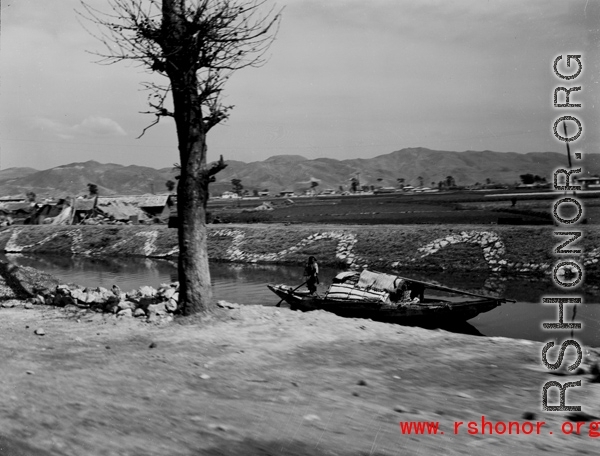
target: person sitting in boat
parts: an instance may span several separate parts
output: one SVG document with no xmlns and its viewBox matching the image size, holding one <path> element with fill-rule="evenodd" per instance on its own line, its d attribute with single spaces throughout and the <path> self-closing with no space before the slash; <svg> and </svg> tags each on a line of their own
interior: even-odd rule
<svg viewBox="0 0 600 456">
<path fill-rule="evenodd" d="M 389 293 L 389 300 L 393 303 L 398 303 L 402 304 L 411 303 L 415 304 L 420 302 L 423 300 L 424 288 L 422 285 L 414 283 L 409 284 L 403 280 L 397 279 L 394 282 L 394 290 Z"/>
<path fill-rule="evenodd" d="M 389 293 L 389 298 L 391 302 L 406 302 L 410 301 L 410 291 L 406 282 L 402 280 L 396 280 L 394 284 L 395 289 Z"/>
<path fill-rule="evenodd" d="M 304 274 L 307 278 L 306 284 L 310 294 L 315 294 L 317 291 L 317 284 L 319 284 L 318 274 L 319 272 L 318 264 L 316 258 L 313 256 L 309 256 L 307 263 L 305 267 Z"/>
</svg>

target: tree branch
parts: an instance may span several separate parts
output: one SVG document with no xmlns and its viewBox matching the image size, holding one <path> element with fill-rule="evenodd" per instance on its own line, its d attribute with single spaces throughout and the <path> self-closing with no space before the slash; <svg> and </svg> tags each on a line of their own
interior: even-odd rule
<svg viewBox="0 0 600 456">
<path fill-rule="evenodd" d="M 208 176 L 213 176 L 219 172 L 227 167 L 227 165 L 224 161 L 223 159 L 223 155 L 220 155 L 220 158 L 218 162 L 213 163 L 211 167 L 208 171 Z"/>
<path fill-rule="evenodd" d="M 221 102 L 222 89 L 232 73 L 241 68 L 261 66 L 265 61 L 265 54 L 275 38 L 280 22 L 282 10 L 268 9 L 265 15 L 259 11 L 269 0 L 177 0 L 169 16 L 163 14 L 164 0 L 105 0 L 111 10 L 108 14 L 86 3 L 89 0 L 79 0 L 82 7 L 77 14 L 98 29 L 94 32 L 86 28 L 90 34 L 98 39 L 104 48 L 104 52 L 93 52 L 100 58 L 99 63 L 112 64 L 121 61 L 136 61 L 149 72 L 181 82 L 197 92 L 197 106 L 191 107 L 199 114 L 205 134 L 213 127 L 227 119 L 232 106 L 224 106 Z M 165 106 L 166 97 L 173 87 L 164 87 L 152 83 L 145 86 L 153 92 L 148 101 L 151 110 L 146 113 L 156 115 L 155 120 L 143 130 L 139 138 L 150 128 L 158 123 L 161 117 L 177 117 L 177 109 Z"/>
</svg>

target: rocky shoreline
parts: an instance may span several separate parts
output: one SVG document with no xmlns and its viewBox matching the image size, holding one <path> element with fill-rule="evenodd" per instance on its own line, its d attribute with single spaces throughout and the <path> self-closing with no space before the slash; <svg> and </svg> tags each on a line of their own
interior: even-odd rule
<svg viewBox="0 0 600 456">
<path fill-rule="evenodd" d="M 135 290 L 123 292 L 114 284 L 111 290 L 102 287 L 82 287 L 76 284 L 68 284 L 62 283 L 54 277 L 31 267 L 22 267 L 0 262 L 0 305 L 4 308 L 21 307 L 30 309 L 35 305 L 53 306 L 63 308 L 66 312 L 85 310 L 100 313 L 113 314 L 118 317 L 136 317 L 148 322 L 158 324 L 172 321 L 178 309 L 179 293 L 179 283 L 163 284 L 157 289 L 150 286 L 143 286 Z"/>
</svg>

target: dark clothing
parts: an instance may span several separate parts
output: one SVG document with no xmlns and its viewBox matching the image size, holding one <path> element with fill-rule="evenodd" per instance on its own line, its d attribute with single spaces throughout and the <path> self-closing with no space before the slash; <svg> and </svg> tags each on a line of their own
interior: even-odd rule
<svg viewBox="0 0 600 456">
<path fill-rule="evenodd" d="M 307 282 L 307 287 L 310 293 L 313 294 L 317 291 L 317 284 L 319 284 L 318 273 L 318 264 L 315 262 L 306 265 L 304 275 L 308 277 Z"/>
</svg>

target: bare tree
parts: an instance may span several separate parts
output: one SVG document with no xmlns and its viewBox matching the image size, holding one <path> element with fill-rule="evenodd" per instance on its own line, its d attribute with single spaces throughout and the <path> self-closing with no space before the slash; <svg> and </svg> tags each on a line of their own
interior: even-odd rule
<svg viewBox="0 0 600 456">
<path fill-rule="evenodd" d="M 244 188 L 241 182 L 242 182 L 241 179 L 232 179 L 231 181 L 232 187 L 232 191 L 239 196 L 242 196 L 242 193 Z"/>
<path fill-rule="evenodd" d="M 90 198 L 95 197 L 98 195 L 99 190 L 97 185 L 92 183 L 89 183 L 87 184 L 89 196 Z"/>
<path fill-rule="evenodd" d="M 271 9 L 261 13 L 265 0 L 107 0 L 111 13 L 101 12 L 81 0 L 83 9 L 81 15 L 99 27 L 96 35 L 106 46 L 106 53 L 98 53 L 109 64 L 121 61 L 138 61 L 149 71 L 168 78 L 167 84 L 145 83 L 145 87 L 150 90 L 148 114 L 154 115 L 155 119 L 142 133 L 165 117 L 173 118 L 176 125 L 181 171 L 177 191 L 179 250 L 180 312 L 185 315 L 208 311 L 211 307 L 211 290 L 205 222 L 209 183 L 214 180 L 214 175 L 226 166 L 222 158 L 212 166 L 208 166 L 206 136 L 210 129 L 227 118 L 231 107 L 222 104 L 221 97 L 224 85 L 232 73 L 242 68 L 259 66 L 265 61 L 264 56 L 275 36 L 280 16 Z"/>
</svg>

